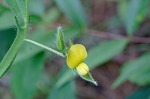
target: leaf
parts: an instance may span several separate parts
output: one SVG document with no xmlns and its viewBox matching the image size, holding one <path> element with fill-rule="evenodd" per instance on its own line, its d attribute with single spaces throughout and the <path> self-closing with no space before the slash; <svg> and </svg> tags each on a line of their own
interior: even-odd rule
<svg viewBox="0 0 150 99">
<path fill-rule="evenodd" d="M 47 25 L 48 24 L 52 24 L 56 21 L 57 21 L 60 15 L 60 13 L 58 9 L 54 7 L 52 8 L 47 11 L 47 12 L 42 15 L 43 22 Z"/>
<path fill-rule="evenodd" d="M 13 66 L 14 68 L 12 70 L 11 84 L 12 92 L 14 93 L 15 97 L 15 99 L 33 99 L 32 97 L 34 96 L 36 89 L 36 85 L 38 81 L 40 78 L 41 74 L 43 70 L 44 60 L 44 54 L 42 53 L 40 53 L 38 54 L 33 57 L 27 59 L 23 61 L 18 63 L 17 65 Z"/>
<path fill-rule="evenodd" d="M 129 99 L 150 99 L 150 86 L 146 86 L 148 87 L 141 88 L 137 90 L 126 98 Z"/>
<path fill-rule="evenodd" d="M 11 12 L 8 11 L 4 13 L 0 16 L 0 22 L 1 22 L 0 26 L 0 30 L 8 29 L 14 27 L 15 25 L 15 23 L 13 15 Z"/>
<path fill-rule="evenodd" d="M 0 15 L 4 14 L 4 13 L 9 11 L 8 7 L 7 9 L 1 2 L 0 7 Z"/>
<path fill-rule="evenodd" d="M 118 86 L 122 83 L 127 80 L 129 80 L 140 85 L 145 85 L 150 83 L 150 78 L 149 80 L 150 74 L 150 65 L 149 67 L 150 61 L 149 62 L 150 57 L 150 53 L 147 53 L 137 59 L 132 61 L 130 61 L 124 64 L 121 69 L 121 74 L 113 84 L 112 86 L 114 87 L 114 88 Z"/>
<path fill-rule="evenodd" d="M 41 0 L 29 0 L 29 10 L 32 15 L 34 14 L 35 15 L 42 16 L 40 15 L 44 14 L 45 6 L 44 7 L 44 2 Z"/>
<path fill-rule="evenodd" d="M 55 87 L 50 91 L 48 99 L 76 99 L 75 95 L 76 91 L 75 89 L 75 85 L 74 81 L 71 81 L 65 84 L 65 85 L 60 88 L 55 88 Z"/>
<path fill-rule="evenodd" d="M 126 0 L 120 0 L 118 4 L 118 13 L 120 18 L 124 23 L 125 24 L 128 11 L 127 6 L 128 8 L 128 1 Z"/>
<path fill-rule="evenodd" d="M 85 62 L 90 68 L 91 69 L 97 68 L 96 67 L 101 65 L 112 59 L 112 58 L 123 51 L 126 46 L 127 42 L 126 40 L 112 40 L 110 41 L 106 41 L 97 45 L 97 46 L 89 50 L 87 60 L 86 58 Z M 66 83 L 71 80 L 75 77 L 71 71 L 72 70 L 66 69 L 65 68 L 65 72 L 62 76 L 62 74 L 59 76 L 60 80 L 59 78 L 56 84 L 57 87 L 61 87 L 62 86 Z"/>
<path fill-rule="evenodd" d="M 9 29 L 1 31 L 0 32 L 0 62 L 2 60 L 5 55 L 7 51 L 10 47 L 15 37 L 16 33 L 14 32 L 17 32 L 13 29 Z"/>
<path fill-rule="evenodd" d="M 21 30 L 16 33 L 18 33 L 14 41 L 9 49 L 2 60 L 0 64 L 0 77 L 2 77 L 9 68 L 13 62 L 20 48 L 25 37 L 25 33 L 27 32 L 24 32 Z"/>
<path fill-rule="evenodd" d="M 124 20 L 123 21 L 125 22 L 125 26 L 128 34 L 130 36 L 136 31 L 139 26 L 144 20 L 146 15 L 147 15 L 148 11 L 149 4 L 149 0 L 143 0 L 145 1 L 141 0 L 129 0 L 131 1 L 127 4 L 125 0 L 122 0 L 120 5 L 120 9 L 123 9 L 118 11 L 123 11 L 118 13 L 123 13 L 121 14 Z M 123 14 L 124 13 L 126 14 Z"/>
<path fill-rule="evenodd" d="M 62 69 L 58 75 L 57 82 L 56 80 L 55 87 L 59 88 L 67 83 L 72 80 L 78 75 L 71 70 L 70 71 L 67 65 L 65 65 L 63 69 Z"/>
<path fill-rule="evenodd" d="M 58 6 L 64 13 L 69 19 L 72 23 L 78 27 L 82 28 L 86 26 L 87 22 L 86 24 L 86 18 L 87 20 L 85 12 L 80 0 L 54 0 Z"/>
<path fill-rule="evenodd" d="M 13 13 L 17 18 L 17 19 L 19 22 L 20 26 L 25 26 L 26 20 L 26 14 L 27 10 L 26 12 L 27 7 L 26 9 L 27 4 L 26 6 L 26 0 L 6 0 L 6 1 Z"/>
<path fill-rule="evenodd" d="M 112 40 L 104 42 L 99 44 L 95 47 L 91 49 L 88 53 L 88 56 L 86 60 L 85 61 L 86 65 L 87 63 L 90 68 L 91 69 L 93 69 L 97 67 L 97 66 L 105 63 L 111 59 L 115 56 L 122 52 L 126 46 L 127 42 L 128 41 L 124 39 L 122 40 Z M 94 57 L 97 56 L 97 58 Z"/>
</svg>

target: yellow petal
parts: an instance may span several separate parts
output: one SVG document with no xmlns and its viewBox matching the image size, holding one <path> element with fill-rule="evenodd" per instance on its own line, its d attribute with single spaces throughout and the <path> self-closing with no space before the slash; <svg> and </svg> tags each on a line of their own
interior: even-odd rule
<svg viewBox="0 0 150 99">
<path fill-rule="evenodd" d="M 77 66 L 76 69 L 79 74 L 79 75 L 83 76 L 87 74 L 88 72 L 89 74 L 89 68 L 86 64 L 82 62 L 82 63 Z"/>
<path fill-rule="evenodd" d="M 72 46 L 71 47 L 68 52 L 67 61 L 67 66 L 68 64 L 69 68 L 71 68 L 71 69 L 76 67 L 77 66 L 82 62 L 83 62 L 86 57 L 87 57 L 87 53 L 86 48 L 82 45 L 80 44 L 76 44 Z"/>
</svg>

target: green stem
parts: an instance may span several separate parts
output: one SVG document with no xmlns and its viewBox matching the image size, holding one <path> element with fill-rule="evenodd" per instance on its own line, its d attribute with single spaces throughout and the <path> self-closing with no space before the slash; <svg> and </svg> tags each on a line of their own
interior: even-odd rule
<svg viewBox="0 0 150 99">
<path fill-rule="evenodd" d="M 17 35 L 13 43 L 10 48 L 1 62 L 0 67 L 0 77 L 3 75 L 12 63 L 15 57 L 18 52 L 20 47 L 22 44 L 23 39 L 25 38 L 25 34 L 27 34 L 25 32 L 21 33 L 20 32 L 22 31 L 18 31 Z"/>
<path fill-rule="evenodd" d="M 23 39 L 26 41 L 36 45 L 43 48 L 56 54 L 60 56 L 64 57 L 66 56 L 62 54 L 62 53 L 55 50 L 46 46 L 32 40 L 28 39 Z"/>
<path fill-rule="evenodd" d="M 28 13 L 28 0 L 26 0 L 25 4 L 26 2 L 26 14 L 25 27 L 23 28 L 18 28 L 16 37 L 13 43 L 8 51 L 4 57 L 0 64 L 0 77 L 2 77 L 9 68 L 13 62 L 22 44 L 24 39 L 25 38 L 28 31 L 28 20 L 29 22 Z"/>
</svg>

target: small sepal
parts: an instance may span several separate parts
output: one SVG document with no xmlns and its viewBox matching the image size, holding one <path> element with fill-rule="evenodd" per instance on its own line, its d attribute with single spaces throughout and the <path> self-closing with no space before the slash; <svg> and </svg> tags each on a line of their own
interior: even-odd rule
<svg viewBox="0 0 150 99">
<path fill-rule="evenodd" d="M 64 35 L 64 34 L 61 27 L 58 27 L 57 32 L 57 46 L 58 50 L 59 50 L 64 54 L 66 54 L 66 49 L 67 49 L 65 44 Z"/>
<path fill-rule="evenodd" d="M 74 45 L 72 41 L 70 39 L 69 43 L 70 47 Z"/>
<path fill-rule="evenodd" d="M 97 82 L 96 82 L 90 73 L 89 73 L 85 75 L 84 76 L 80 75 L 81 78 L 87 81 L 92 83 L 97 86 L 98 86 Z"/>
</svg>

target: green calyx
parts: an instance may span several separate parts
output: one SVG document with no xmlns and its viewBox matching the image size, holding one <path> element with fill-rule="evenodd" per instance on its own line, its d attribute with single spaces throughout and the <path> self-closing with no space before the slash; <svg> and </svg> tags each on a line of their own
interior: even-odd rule
<svg viewBox="0 0 150 99">
<path fill-rule="evenodd" d="M 58 50 L 60 50 L 65 56 L 66 52 L 66 48 L 67 49 L 65 44 L 64 35 L 61 27 L 58 27 L 57 32 L 57 40 L 56 38 L 57 42 L 57 46 Z"/>
</svg>

